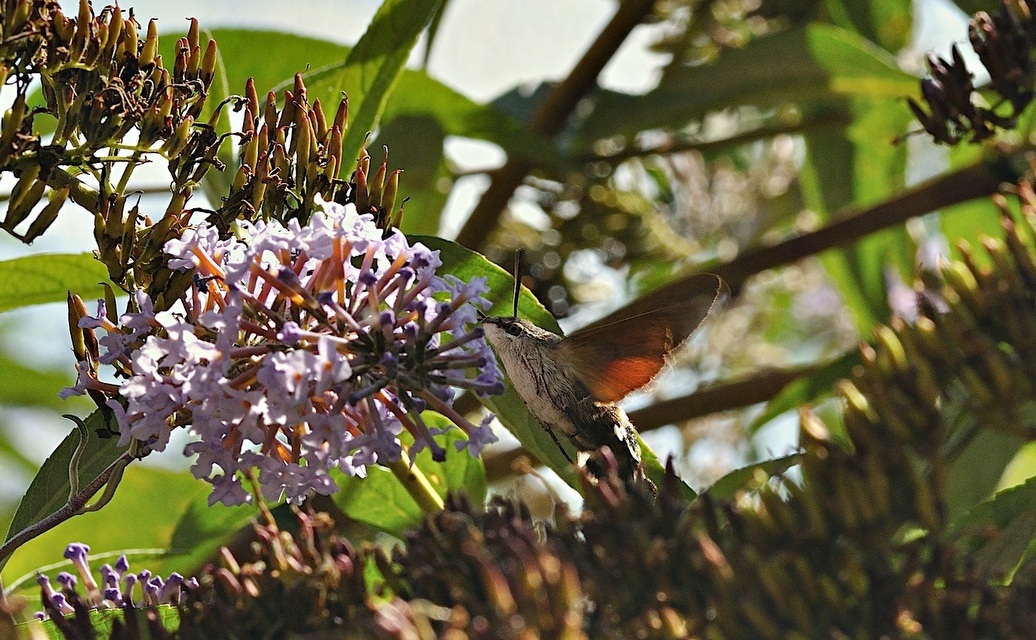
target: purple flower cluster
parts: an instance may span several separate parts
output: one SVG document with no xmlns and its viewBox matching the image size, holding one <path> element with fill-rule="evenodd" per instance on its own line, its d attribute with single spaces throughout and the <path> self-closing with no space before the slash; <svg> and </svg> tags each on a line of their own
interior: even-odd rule
<svg viewBox="0 0 1036 640">
<path fill-rule="evenodd" d="M 134 574 L 129 572 L 129 564 L 125 555 L 120 556 L 114 566 L 105 563 L 100 569 L 101 583 L 97 582 L 90 569 L 87 557 L 90 547 L 80 543 L 70 543 L 63 556 L 72 562 L 78 573 L 85 591 L 85 600 L 88 606 L 99 609 L 124 608 L 128 606 L 145 607 L 179 603 L 182 590 L 186 588 L 198 588 L 198 581 L 193 578 L 186 580 L 179 574 L 174 572 L 164 581 L 147 570 Z M 75 612 L 67 597 L 76 591 L 77 577 L 69 572 L 62 572 L 55 578 L 62 591 L 55 590 L 47 576 L 42 574 L 36 578 L 45 598 L 52 604 L 54 609 L 65 616 Z M 134 590 L 139 583 L 142 598 L 134 600 Z M 45 617 L 42 612 L 37 617 Z"/>
<path fill-rule="evenodd" d="M 171 427 L 186 425 L 199 437 L 184 452 L 198 457 L 191 471 L 214 486 L 209 503 L 239 504 L 252 499 L 241 483 L 255 469 L 265 499 L 299 501 L 311 490 L 327 495 L 337 489 L 327 471 L 334 466 L 351 475 L 364 476 L 366 465 L 399 461 L 404 450 L 399 437 L 404 429 L 411 435 L 410 457 L 427 446 L 438 461 L 447 453 L 431 437 L 437 433 L 420 416 L 426 408 L 440 413 L 465 432 L 468 439 L 456 444 L 477 457 L 485 444 L 496 440 L 487 420 L 475 426 L 450 406 L 456 388 L 492 395 L 503 391 L 502 375 L 477 323 L 477 307 L 487 307 L 485 278 L 475 277 L 468 282 L 435 273 L 441 263 L 437 251 L 409 242 L 398 229 L 386 233 L 352 206 L 325 204 L 308 224 L 242 223 L 238 237 L 221 240 L 216 229 L 204 224 L 165 245 L 172 267 L 195 270 L 194 284 L 184 299 L 182 310 L 154 313 L 145 294 L 136 294 L 138 312 L 123 315 L 115 325 L 103 310 L 79 323 L 82 328 L 107 330 L 101 362 L 111 364 L 127 379 L 119 386 L 97 380 L 89 366 L 80 366 L 80 382 L 69 394 L 94 389 L 109 393 L 125 444 L 133 437 L 160 451 L 167 445 Z"/>
</svg>

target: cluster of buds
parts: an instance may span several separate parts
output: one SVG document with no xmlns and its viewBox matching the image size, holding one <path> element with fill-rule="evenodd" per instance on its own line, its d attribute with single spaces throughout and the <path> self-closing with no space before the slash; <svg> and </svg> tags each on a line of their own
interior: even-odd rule
<svg viewBox="0 0 1036 640">
<path fill-rule="evenodd" d="M 318 199 L 354 205 L 360 213 L 371 213 L 378 227 L 391 228 L 400 225 L 402 210 L 395 210 L 400 170 L 388 171 L 387 158 L 372 173 L 371 158 L 366 148 L 362 149 L 350 183 L 339 179 L 343 166 L 343 137 L 348 124 L 348 104 L 345 99 L 340 102 L 332 120 L 328 121 L 319 98 L 309 103 L 307 90 L 301 74 L 296 74 L 293 89 L 283 91 L 283 109 L 278 111 L 278 96 L 271 90 L 261 104 L 253 80 L 247 82 L 244 96 L 239 101 L 244 110 L 239 156 L 240 164 L 232 181 L 230 192 L 210 221 L 225 232 L 235 220 L 273 219 L 283 222 L 293 219 L 307 220 Z"/>
<path fill-rule="evenodd" d="M 211 220 L 225 232 L 235 220 L 273 219 L 283 221 L 294 218 L 306 219 L 318 197 L 331 201 L 346 202 L 348 194 L 347 185 L 338 179 L 342 166 L 342 148 L 348 113 L 347 102 L 341 100 L 331 123 L 327 121 L 320 100 L 315 100 L 310 106 L 305 85 L 299 73 L 292 90 L 285 90 L 283 98 L 284 108 L 278 112 L 276 93 L 270 91 L 261 105 L 253 79 L 247 82 L 244 96 L 238 102 L 244 109 L 239 155 L 240 164 L 232 180 L 230 193 Z"/>
<path fill-rule="evenodd" d="M 136 573 L 129 572 L 129 563 L 125 555 L 120 556 L 114 565 L 105 563 L 99 568 L 100 581 L 93 575 L 88 560 L 89 546 L 79 543 L 70 543 L 63 554 L 71 562 L 78 573 L 78 577 L 68 572 L 60 572 L 56 578 L 60 591 L 55 589 L 48 576 L 41 574 L 36 578 L 42 593 L 42 601 L 45 611 L 37 614 L 38 619 L 52 618 L 57 621 L 71 614 L 84 619 L 87 609 L 118 609 L 153 608 L 162 605 L 178 605 L 185 592 L 198 588 L 198 582 L 193 578 L 186 580 L 179 574 L 174 572 L 165 580 L 147 570 Z M 84 594 L 79 593 L 76 586 L 81 582 Z"/>
<path fill-rule="evenodd" d="M 219 564 L 206 566 L 201 573 L 200 589 L 189 597 L 182 608 L 180 633 L 183 638 L 265 637 L 271 629 L 289 629 L 298 634 L 324 629 L 351 626 L 364 612 L 364 602 L 367 591 L 364 580 L 364 558 L 349 542 L 331 533 L 331 521 L 324 515 L 317 516 L 296 512 L 300 524 L 297 538 L 279 529 L 272 520 L 265 526 L 255 525 L 255 537 L 248 550 L 235 556 L 226 546 L 218 551 Z"/>
<path fill-rule="evenodd" d="M 224 547 L 219 552 L 219 564 L 206 566 L 201 573 L 200 588 L 191 591 L 182 607 L 177 637 L 187 640 L 217 640 L 234 638 L 329 637 L 360 640 L 374 637 L 389 640 L 436 640 L 439 636 L 433 632 L 430 618 L 442 619 L 442 608 L 427 603 L 413 606 L 397 597 L 389 598 L 370 594 L 365 577 L 366 555 L 330 530 L 334 523 L 324 514 L 305 514 L 297 511 L 298 533 L 294 536 L 279 529 L 275 523 L 255 527 L 256 535 L 247 552 L 235 554 Z"/>
<path fill-rule="evenodd" d="M 94 217 L 94 236 L 97 248 L 96 257 L 106 265 L 111 282 L 126 286 L 132 283 L 148 292 L 156 309 L 167 309 L 187 290 L 191 282 L 191 274 L 169 269 L 167 265 L 168 257 L 163 250 L 164 243 L 178 235 L 186 225 L 192 213 L 183 209 L 186 201 L 183 195 L 172 198 L 165 213 L 157 223 L 153 223 L 142 214 L 138 203 L 129 208 L 126 195 L 113 194 L 98 202 Z"/>
<path fill-rule="evenodd" d="M 933 55 L 926 57 L 930 75 L 921 80 L 921 94 L 928 107 L 929 113 L 912 98 L 908 100 L 908 105 L 925 130 L 936 142 L 950 145 L 957 144 L 970 134 L 970 142 L 978 142 L 992 136 L 998 126 L 1009 126 L 1009 121 L 999 117 L 992 111 L 973 103 L 972 96 L 974 92 L 973 77 L 963 60 L 956 44 L 951 47 L 951 60 L 947 61 L 941 57 Z"/>
<path fill-rule="evenodd" d="M 397 225 L 402 212 L 395 210 L 399 171 L 371 167 L 370 156 L 363 150 L 351 182 L 338 178 L 343 172 L 342 144 L 347 122 L 347 103 L 343 99 L 329 122 L 318 99 L 310 104 L 301 75 L 281 97 L 284 107 L 278 108 L 278 95 L 270 92 L 261 104 L 254 82 L 247 82 L 243 96 L 234 96 L 215 107 L 206 103 L 216 69 L 217 50 L 214 40 L 202 47 L 198 22 L 192 19 L 187 35 L 177 42 L 171 69 L 161 59 L 157 23 L 151 20 L 144 33 L 132 14 L 112 5 L 95 14 L 88 0 L 81 0 L 77 18 L 65 17 L 56 1 L 3 0 L 0 84 L 15 87 L 17 93 L 0 123 L 0 172 L 12 172 L 17 178 L 0 228 L 28 242 L 48 229 L 69 200 L 94 214 L 98 255 L 115 283 L 127 290 L 142 288 L 153 296 L 156 308 L 165 309 L 186 289 L 184 282 L 166 269 L 161 247 L 181 232 L 190 216 L 188 201 L 211 169 L 225 170 L 223 145 L 227 139 L 239 139 L 238 162 L 229 190 L 207 220 L 226 236 L 236 220 L 308 221 L 318 199 L 355 204 L 361 213 L 373 213 L 380 227 Z M 172 196 L 161 218 L 152 220 L 126 204 L 126 189 L 136 167 L 157 157 L 168 162 Z M 245 110 L 241 131 L 223 130 L 227 105 Z M 53 138 L 45 146 L 34 122 L 44 113 L 56 120 Z M 40 83 L 45 106 L 29 109 L 29 92 L 36 80 Z M 100 153 L 110 148 L 128 150 L 123 156 Z M 82 180 L 75 174 L 84 172 L 93 180 Z"/>
<path fill-rule="evenodd" d="M 143 38 L 132 11 L 127 18 L 118 7 L 108 7 L 95 16 L 88 0 L 81 0 L 77 19 L 65 17 L 56 1 L 5 0 L 3 12 L 3 42 L 0 46 L 0 79 L 5 87 L 11 78 L 16 91 L 12 106 L 4 113 L 0 131 L 0 171 L 10 171 L 18 178 L 1 228 L 27 242 L 42 234 L 54 221 L 65 202 L 70 199 L 90 211 L 97 211 L 99 199 L 117 191 L 107 180 L 114 172 L 123 182 L 149 153 L 177 159 L 184 155 L 196 119 L 201 115 L 215 71 L 216 47 L 212 40 L 202 52 L 197 22 L 193 20 L 188 35 L 179 41 L 172 71 L 166 68 L 158 52 L 157 26 L 152 20 Z M 51 143 L 44 145 L 33 121 L 42 111 L 56 120 Z M 35 79 L 39 81 L 45 105 L 37 109 L 28 109 L 28 93 Z M 137 154 L 104 161 L 98 151 L 132 146 Z M 100 184 L 100 193 L 68 171 L 67 166 L 93 175 Z M 34 209 L 45 196 L 49 202 L 34 214 Z M 17 230 L 33 215 L 26 231 Z"/>
<path fill-rule="evenodd" d="M 980 427 L 1000 431 L 1027 441 L 1036 436 L 1036 427 L 1024 418 L 1019 403 L 1036 396 L 1036 344 L 1032 343 L 1036 322 L 1032 309 L 1036 302 L 1036 194 L 1030 181 L 1024 180 L 1016 188 L 1022 214 L 1020 220 L 1013 218 L 1006 197 L 999 195 L 993 198 L 1001 210 L 1002 238 L 982 237 L 982 258 L 965 240 L 956 243 L 961 259 L 948 262 L 941 271 L 945 283 L 936 300 L 930 294 L 919 296 L 918 315 L 911 323 L 899 318 L 876 330 L 875 344 L 862 347 L 863 365 L 859 376 L 842 385 L 841 392 L 846 401 L 846 426 L 855 442 L 896 438 L 919 455 L 928 455 L 946 441 L 942 427 L 946 410 L 967 411 Z M 918 505 L 918 513 L 941 516 L 937 507 Z M 922 520 L 925 526 L 938 527 L 940 520 L 925 516 Z"/>
<path fill-rule="evenodd" d="M 998 104 L 988 108 L 978 103 L 972 78 L 956 45 L 952 46 L 951 61 L 931 55 L 927 59 L 930 75 L 921 80 L 921 94 L 928 107 L 928 111 L 912 99 L 908 100 L 909 106 L 924 129 L 936 142 L 953 145 L 967 138 L 972 142 L 979 142 L 995 134 L 998 129 L 1015 127 L 1018 115 L 1032 102 L 1036 85 L 1036 69 L 1033 59 L 1034 35 L 1033 11 L 1036 5 L 1029 0 L 1021 0 L 1018 4 L 1005 0 L 1000 9 L 991 15 L 985 12 L 976 13 L 969 27 L 969 38 L 973 48 L 989 73 L 991 89 L 1012 107 L 1009 114 L 997 114 Z"/>
<path fill-rule="evenodd" d="M 441 637 L 480 637 L 478 630 L 493 630 L 487 637 L 516 638 L 537 637 L 584 638 L 584 598 L 576 566 L 556 536 L 543 537 L 541 527 L 532 519 L 524 505 L 499 497 L 494 497 L 486 509 L 473 507 L 462 495 L 448 499 L 445 511 L 427 517 L 422 526 L 405 534 L 405 547 L 397 547 L 389 558 L 378 550 L 374 557 L 391 590 L 409 600 L 429 601 L 453 613 L 442 622 Z M 461 634 L 462 629 L 473 635 Z"/>
<path fill-rule="evenodd" d="M 1036 24 L 1033 20 L 1033 13 L 1036 8 L 1036 3 L 1031 0 L 1003 0 L 1001 8 L 991 15 L 983 11 L 976 13 L 969 26 L 969 39 L 974 50 L 989 74 L 992 89 L 1011 104 L 1014 115 L 1021 113 L 1033 99 L 1036 86 L 1036 69 L 1033 58 L 1033 49 L 1036 44 Z"/>
<path fill-rule="evenodd" d="M 492 395 L 503 391 L 502 375 L 477 323 L 477 307 L 487 307 L 485 277 L 466 282 L 437 275 L 438 254 L 419 244 L 410 245 L 398 229 L 385 236 L 369 214 L 359 215 L 352 205 L 328 204 L 306 224 L 240 223 L 243 240 L 221 238 L 216 228 L 204 224 L 165 244 L 172 268 L 190 271 L 195 279 L 183 302 L 183 313 L 155 312 L 145 293 L 137 292 L 136 311 L 114 321 L 103 302 L 96 317 L 79 317 L 73 328 L 83 345 L 78 385 L 65 394 L 102 394 L 119 422 L 123 445 L 135 438 L 157 451 L 166 448 L 172 427 L 187 425 L 200 440 L 189 445 L 185 453 L 199 455 L 192 472 L 215 486 L 209 501 L 236 504 L 252 500 L 242 483 L 255 468 L 266 500 L 300 500 L 311 490 L 327 495 L 338 489 L 328 472 L 334 467 L 350 475 L 364 475 L 367 464 L 399 462 L 427 447 L 438 462 L 447 456 L 420 415 L 427 408 L 442 414 L 465 432 L 468 439 L 457 443 L 475 456 L 495 437 L 487 419 L 476 426 L 451 407 L 455 388 Z M 98 364 L 111 364 L 125 380 L 120 385 L 99 380 Z M 92 333 L 101 328 L 108 334 L 100 340 Z M 405 429 L 411 445 L 399 438 Z"/>
</svg>

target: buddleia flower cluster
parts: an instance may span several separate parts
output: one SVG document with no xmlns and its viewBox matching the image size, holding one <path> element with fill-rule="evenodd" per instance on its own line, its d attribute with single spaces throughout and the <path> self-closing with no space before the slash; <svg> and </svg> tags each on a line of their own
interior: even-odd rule
<svg viewBox="0 0 1036 640">
<path fill-rule="evenodd" d="M 185 579 L 175 571 L 165 580 L 148 570 L 135 573 L 129 572 L 129 563 L 125 555 L 120 556 L 114 564 L 103 564 L 99 570 L 101 579 L 99 583 L 90 568 L 87 555 L 91 547 L 81 543 L 70 543 L 66 549 L 63 557 L 71 561 L 79 576 L 66 572 L 59 573 L 55 579 L 61 590 L 55 589 L 47 575 L 41 574 L 36 578 L 42 592 L 42 600 L 46 613 L 36 614 L 41 619 L 48 617 L 55 618 L 78 613 L 77 606 L 98 609 L 106 609 L 136 607 L 153 607 L 163 604 L 177 605 L 186 590 L 199 588 L 195 578 Z M 83 596 L 76 587 L 82 581 Z"/>
<path fill-rule="evenodd" d="M 237 236 L 226 238 L 204 222 L 165 244 L 171 269 L 194 270 L 193 285 L 175 310 L 155 312 L 146 294 L 136 293 L 137 310 L 112 321 L 102 301 L 98 314 L 78 322 L 87 331 L 104 328 L 97 360 L 112 365 L 125 380 L 119 385 L 99 380 L 89 357 L 79 364 L 79 384 L 65 393 L 103 392 L 119 424 L 122 445 L 136 439 L 159 451 L 166 448 L 172 427 L 188 426 L 198 439 L 187 446 L 186 455 L 198 455 L 191 472 L 214 485 L 209 503 L 239 504 L 252 500 L 242 483 L 255 469 L 264 499 L 299 501 L 311 490 L 326 495 L 337 489 L 328 470 L 337 468 L 349 475 L 364 476 L 368 465 L 398 462 L 428 447 L 439 462 L 447 455 L 420 414 L 428 408 L 442 414 L 468 435 L 454 444 L 474 456 L 495 439 L 488 418 L 476 426 L 451 407 L 456 388 L 490 395 L 503 392 L 502 375 L 477 323 L 478 307 L 487 308 L 485 277 L 465 281 L 435 273 L 441 262 L 437 253 L 418 243 L 410 244 L 401 231 L 378 229 L 370 215 L 359 215 L 353 206 L 323 203 L 309 223 L 241 222 Z"/>
</svg>

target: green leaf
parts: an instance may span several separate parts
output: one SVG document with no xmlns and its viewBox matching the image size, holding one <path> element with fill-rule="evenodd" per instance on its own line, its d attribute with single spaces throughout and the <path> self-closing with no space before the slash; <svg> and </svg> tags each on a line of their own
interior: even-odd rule
<svg viewBox="0 0 1036 640">
<path fill-rule="evenodd" d="M 86 299 L 103 296 L 103 288 L 97 283 L 108 280 L 107 269 L 89 253 L 77 254 L 42 254 L 0 261 L 0 311 L 38 304 L 65 301 L 70 290 Z"/>
<path fill-rule="evenodd" d="M 560 159 L 549 140 L 540 135 L 530 131 L 515 118 L 493 106 L 480 105 L 422 72 L 404 71 L 398 87 L 389 101 L 382 119 L 386 123 L 403 116 L 429 116 L 435 119 L 446 135 L 458 136 L 489 141 L 499 145 L 511 156 L 532 161 L 541 166 L 558 168 Z"/>
<path fill-rule="evenodd" d="M 810 375 L 794 381 L 785 386 L 767 405 L 761 414 L 754 419 L 748 428 L 748 433 L 753 434 L 770 421 L 780 415 L 804 405 L 816 403 L 819 398 L 830 394 L 832 386 L 837 380 L 850 377 L 852 370 L 860 361 L 859 351 L 854 349 L 827 363 Z"/>
<path fill-rule="evenodd" d="M 257 507 L 249 505 L 230 507 L 207 504 L 212 487 L 183 471 L 169 471 L 133 463 L 127 469 L 113 499 L 99 511 L 76 516 L 28 543 L 15 554 L 10 565 L 5 568 L 5 578 L 14 578 L 32 573 L 39 566 L 60 561 L 66 545 L 72 541 L 80 541 L 91 546 L 91 555 L 106 553 L 116 556 L 125 551 L 135 572 L 146 568 L 157 574 L 167 575 L 174 570 L 187 576 L 212 557 L 220 546 L 228 543 L 257 513 Z M 31 590 L 36 591 L 35 583 L 30 580 Z"/>
<path fill-rule="evenodd" d="M 998 491 L 1010 488 L 1023 483 L 1031 478 L 1036 477 L 1036 442 L 1027 442 L 1017 452 L 1005 469 L 997 485 Z"/>
<path fill-rule="evenodd" d="M 258 514 L 257 506 L 247 504 L 230 507 L 218 503 L 210 506 L 208 501 L 212 488 L 206 483 L 194 482 L 191 500 L 175 525 L 169 544 L 169 552 L 175 555 L 177 564 L 182 566 L 193 567 L 200 566 L 207 558 L 212 558 L 219 548 L 229 543 L 231 539 Z"/>
<path fill-rule="evenodd" d="M 948 515 L 951 519 L 962 514 L 990 496 L 995 489 L 1005 469 L 1020 448 L 1022 443 L 1017 437 L 989 428 L 982 428 L 952 462 L 948 470 L 945 491 Z"/>
<path fill-rule="evenodd" d="M 451 176 L 446 163 L 443 148 L 445 133 L 436 119 L 429 116 L 400 116 L 382 127 L 373 146 L 385 145 L 389 148 L 392 167 L 405 167 L 404 173 L 400 176 L 400 192 L 395 207 L 404 206 L 404 215 L 401 228 L 406 233 L 436 234 L 439 229 L 442 211 L 449 191 L 442 186 L 451 184 Z M 404 198 L 410 199 L 402 206 Z"/>
<path fill-rule="evenodd" d="M 580 484 L 573 467 L 538 420 L 533 416 L 508 381 L 503 395 L 479 398 L 517 438 L 525 449 L 560 476 L 571 486 L 579 490 Z M 443 264 L 440 271 L 445 274 L 451 274 L 465 281 L 477 276 L 486 277 L 490 291 L 486 296 L 494 305 L 485 312 L 489 315 L 512 315 L 513 277 L 505 271 L 479 254 L 452 242 L 434 237 L 416 236 L 411 238 L 439 251 Z M 553 316 L 541 305 L 529 291 L 523 289 L 519 301 L 519 315 L 542 328 L 560 334 L 561 330 Z M 562 441 L 570 457 L 576 460 L 576 451 L 569 443 Z"/>
<path fill-rule="evenodd" d="M 1036 546 L 1036 477 L 1020 485 L 997 493 L 990 499 L 970 509 L 952 522 L 946 533 L 946 539 L 959 545 L 962 552 L 979 575 L 987 579 L 1009 581 L 1018 567 L 1032 560 Z"/>
<path fill-rule="evenodd" d="M 367 30 L 347 56 L 344 66 L 334 74 L 334 94 L 346 90 L 350 99 L 350 125 L 343 144 L 343 160 L 346 167 L 350 165 L 349 159 L 358 157 L 367 133 L 376 129 L 388 99 L 419 36 L 439 6 L 441 0 L 385 0 L 374 17 Z"/>
<path fill-rule="evenodd" d="M 126 469 L 122 480 L 111 501 L 100 510 L 75 516 L 27 543 L 12 555 L 9 565 L 4 568 L 4 576 L 8 583 L 19 577 L 31 573 L 40 566 L 61 561 L 64 550 L 69 542 L 81 542 L 91 546 L 91 554 L 112 553 L 115 557 L 126 552 L 135 571 L 147 568 L 156 573 L 183 572 L 197 569 L 191 564 L 192 556 L 171 555 L 166 551 L 172 534 L 182 514 L 202 491 L 206 496 L 211 489 L 187 473 L 170 471 L 132 463 Z M 57 495 L 62 504 L 67 496 L 67 489 Z"/>
<path fill-rule="evenodd" d="M 66 503 L 69 495 L 69 463 L 80 438 L 78 430 L 73 429 L 43 464 L 19 504 L 5 540 L 30 525 L 55 512 Z M 84 486 L 95 478 L 123 452 L 117 445 L 118 438 L 100 438 L 95 432 L 106 427 L 100 411 L 96 411 L 85 420 L 89 433 L 89 439 L 79 461 L 79 485 Z M 4 567 L 4 561 L 0 560 L 0 567 Z"/>
<path fill-rule="evenodd" d="M 961 254 L 957 246 L 957 240 L 966 240 L 972 247 L 976 246 L 978 239 L 984 236 L 1001 238 L 1003 233 L 1000 221 L 1000 211 L 990 198 L 981 198 L 942 209 L 939 216 L 940 229 L 949 245 L 954 258 L 959 259 Z M 991 260 L 985 251 L 975 251 L 972 255 L 977 264 L 985 266 L 989 264 Z M 1012 208 L 1017 209 L 1015 199 L 1006 199 Z"/>
<path fill-rule="evenodd" d="M 865 38 L 878 44 L 891 53 L 897 52 L 909 43 L 912 27 L 912 2 L 908 0 L 826 0 L 825 5 L 832 19 L 838 26 L 855 31 Z"/>
<path fill-rule="evenodd" d="M 853 150 L 851 144 L 838 132 L 820 132 L 806 137 L 808 153 L 799 180 L 803 193 L 803 199 L 809 208 L 826 221 L 834 210 L 852 201 L 852 171 L 850 167 Z M 875 302 L 880 305 L 877 310 L 864 292 L 872 288 L 857 282 L 851 256 L 841 251 L 827 251 L 820 255 L 820 259 L 832 282 L 840 291 L 844 301 L 855 317 L 858 331 L 864 335 L 883 317 L 882 307 L 887 310 L 883 298 Z M 846 239 L 847 246 L 851 239 Z"/>
<path fill-rule="evenodd" d="M 857 99 L 852 101 L 853 122 L 846 131 L 853 148 L 853 198 L 851 202 L 858 207 L 870 206 L 898 194 L 905 186 L 908 149 L 906 145 L 895 141 L 912 126 L 913 120 L 904 99 L 887 100 Z M 887 290 L 884 274 L 885 267 L 896 268 L 901 277 L 908 278 L 914 273 L 915 247 L 904 227 L 900 225 L 876 233 L 851 246 L 848 254 L 857 280 L 874 308 L 885 310 Z"/>
<path fill-rule="evenodd" d="M 656 88 L 644 96 L 604 94 L 591 116 L 584 121 L 582 138 L 596 139 L 618 135 L 631 135 L 647 129 L 678 129 L 712 111 L 747 106 L 765 109 L 836 97 L 863 96 L 898 99 L 919 94 L 917 79 L 899 69 L 893 56 L 860 36 L 831 25 L 813 24 L 804 28 L 788 30 L 754 40 L 744 48 L 725 50 L 713 64 L 692 67 L 680 66 L 670 67 Z"/>
<path fill-rule="evenodd" d="M 397 534 L 404 529 L 418 524 L 425 515 L 420 507 L 391 471 L 376 466 L 369 466 L 367 478 L 349 477 L 333 469 L 332 474 L 340 488 L 332 497 L 336 505 L 348 516 L 385 532 Z M 455 448 L 454 442 L 462 441 L 465 437 L 460 429 L 454 428 L 435 439 L 447 449 L 446 459 L 443 463 L 433 462 L 430 449 L 421 450 L 413 464 L 423 472 L 437 493 L 444 498 L 449 491 L 464 490 L 475 504 L 484 502 L 487 489 L 484 465 L 481 460 Z M 422 417 L 430 428 L 446 429 L 451 424 L 445 417 L 426 411 Z"/>
<path fill-rule="evenodd" d="M 75 383 L 69 371 L 42 371 L 28 367 L 0 353 L 0 403 L 7 405 L 21 406 L 48 407 L 54 409 L 67 409 L 69 405 L 58 396 L 61 389 Z"/>
<path fill-rule="evenodd" d="M 737 469 L 726 474 L 705 491 L 710 497 L 717 500 L 725 500 L 732 499 L 738 491 L 754 491 L 772 477 L 783 473 L 793 466 L 799 463 L 802 454 L 796 453 L 777 458 L 756 462 Z"/>
<path fill-rule="evenodd" d="M 906 131 L 910 117 L 901 100 L 873 100 L 857 99 L 840 106 L 851 111 L 853 124 L 847 129 L 811 132 L 806 138 L 808 153 L 801 180 L 805 202 L 826 221 L 842 208 L 851 205 L 862 207 L 874 204 L 896 193 L 905 184 L 906 146 L 894 144 L 895 138 Z M 865 238 L 847 237 L 843 239 L 841 250 L 821 253 L 821 260 L 855 316 L 860 333 L 866 336 L 876 323 L 885 321 L 889 315 L 885 268 L 896 267 L 902 276 L 909 276 L 913 268 L 914 247 L 903 225 L 882 230 Z M 838 104 L 814 106 L 826 110 L 839 108 Z"/>
<path fill-rule="evenodd" d="M 108 638 L 113 636 L 113 625 L 115 620 L 124 621 L 128 611 L 120 609 L 91 609 L 89 613 L 90 624 L 95 633 L 94 638 Z M 172 605 L 159 605 L 155 609 L 158 618 L 164 628 L 168 630 L 175 630 L 179 625 L 180 618 L 179 609 Z M 47 637 L 56 640 L 63 640 L 68 637 L 60 631 L 52 619 L 47 619 L 41 623 Z M 138 629 L 148 629 L 148 622 L 149 609 L 141 607 L 133 610 L 132 615 L 136 616 Z M 126 625 L 121 627 L 125 633 Z M 145 639 L 152 636 L 144 635 Z"/>
</svg>

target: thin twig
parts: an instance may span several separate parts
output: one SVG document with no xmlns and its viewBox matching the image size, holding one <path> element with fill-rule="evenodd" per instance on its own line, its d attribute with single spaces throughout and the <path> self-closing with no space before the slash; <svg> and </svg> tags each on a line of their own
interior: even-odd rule
<svg viewBox="0 0 1036 640">
<path fill-rule="evenodd" d="M 579 102 L 595 87 L 597 77 L 630 33 L 651 10 L 655 0 L 625 0 L 619 4 L 616 14 L 565 79 L 548 93 L 532 115 L 529 126 L 533 132 L 552 137 L 563 128 Z M 492 181 L 457 236 L 457 243 L 476 249 L 482 247 L 495 227 L 511 196 L 532 168 L 533 164 L 517 159 L 509 159 L 505 165 L 492 173 Z"/>
<path fill-rule="evenodd" d="M 836 214 L 828 225 L 777 244 L 746 252 L 725 263 L 706 265 L 663 286 L 657 291 L 670 291 L 676 300 L 686 291 L 689 281 L 705 272 L 721 276 L 735 295 L 751 276 L 773 268 L 789 265 L 799 260 L 831 249 L 848 247 L 870 234 L 905 222 L 910 219 L 942 208 L 995 194 L 1003 183 L 1017 180 L 1018 175 L 1010 175 L 1013 166 L 1024 161 L 1021 153 L 1001 158 L 996 164 L 981 163 L 940 176 L 902 191 L 890 199 L 863 210 L 853 207 L 847 207 Z M 610 314 L 597 322 L 609 323 Z M 624 307 L 612 313 L 622 317 Z"/>
<path fill-rule="evenodd" d="M 123 454 L 113 462 L 79 492 L 69 499 L 67 503 L 53 513 L 26 527 L 10 538 L 0 546 L 0 564 L 18 548 L 30 540 L 46 532 L 79 513 L 92 497 L 106 485 L 116 469 L 133 459 L 128 452 Z"/>
</svg>

